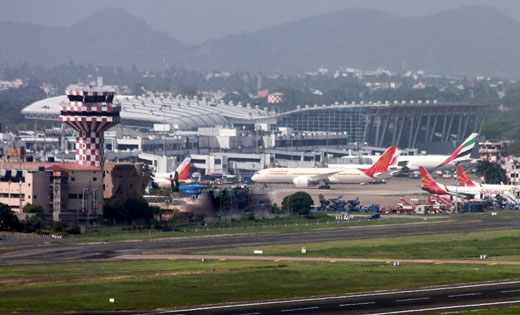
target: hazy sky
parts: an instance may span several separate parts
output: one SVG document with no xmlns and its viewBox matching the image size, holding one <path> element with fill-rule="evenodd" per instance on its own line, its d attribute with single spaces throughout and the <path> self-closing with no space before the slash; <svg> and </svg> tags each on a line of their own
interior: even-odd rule
<svg viewBox="0 0 520 315">
<path fill-rule="evenodd" d="M 428 15 L 441 11 L 457 8 L 463 5 L 482 5 L 494 7 L 520 22 L 520 0 L 514 0 L 146 0 L 0 0 L 0 21 L 8 21 L 59 26 L 69 26 L 98 11 L 108 8 L 120 8 L 135 16 L 148 22 L 154 29 L 161 30 L 186 43 L 198 43 L 210 39 L 217 39 L 228 35 L 255 30 L 300 19 L 306 17 L 327 13 L 344 9 L 361 7 L 378 9 L 402 16 Z"/>
</svg>

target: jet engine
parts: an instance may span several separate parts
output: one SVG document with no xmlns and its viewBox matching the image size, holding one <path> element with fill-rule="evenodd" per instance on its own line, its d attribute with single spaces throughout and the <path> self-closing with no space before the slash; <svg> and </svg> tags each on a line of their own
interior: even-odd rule
<svg viewBox="0 0 520 315">
<path fill-rule="evenodd" d="M 311 181 L 309 177 L 304 176 L 300 176 L 293 179 L 293 183 L 296 187 L 300 187 L 304 188 L 305 187 L 309 187 L 311 183 Z"/>
</svg>

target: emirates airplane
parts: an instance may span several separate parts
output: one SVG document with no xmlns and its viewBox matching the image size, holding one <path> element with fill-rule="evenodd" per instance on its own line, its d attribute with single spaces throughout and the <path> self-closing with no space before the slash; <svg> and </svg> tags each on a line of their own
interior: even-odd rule
<svg viewBox="0 0 520 315">
<path fill-rule="evenodd" d="M 474 161 L 470 157 L 472 151 L 478 140 L 478 133 L 473 133 L 450 155 L 400 155 L 400 151 L 397 151 L 390 166 L 390 172 L 395 173 L 402 171 L 418 171 L 420 166 L 422 166 L 426 169 L 431 171 L 434 170 L 441 170 L 450 168 L 458 164 L 470 163 Z M 376 155 L 365 155 L 359 157 L 364 158 L 369 158 L 374 162 L 380 157 Z M 329 167 L 342 167 L 347 164 L 330 164 Z M 353 156 L 345 156 L 349 158 Z"/>
<path fill-rule="evenodd" d="M 191 158 L 188 157 L 184 159 L 182 163 L 178 166 L 175 172 L 169 173 L 155 173 L 153 177 L 154 182 L 161 188 L 171 188 L 171 183 L 174 179 L 175 173 L 176 171 L 178 174 L 178 178 L 179 182 L 188 182 L 188 176 L 191 164 Z"/>
<path fill-rule="evenodd" d="M 444 185 L 436 182 L 423 167 L 420 167 L 421 178 L 422 182 L 422 189 L 433 194 L 444 195 L 451 195 L 460 197 L 466 199 L 480 199 L 486 196 L 494 197 L 498 195 L 512 200 L 516 200 L 516 193 L 520 192 L 520 187 L 512 185 L 485 184 L 481 185 L 470 180 L 466 173 L 460 167 L 456 168 L 458 172 L 459 186 Z"/>
<path fill-rule="evenodd" d="M 473 133 L 450 155 L 428 155 L 406 156 L 403 155 L 399 156 L 397 166 L 400 169 L 408 171 L 417 171 L 421 166 L 428 170 L 438 170 L 450 168 L 460 163 L 470 163 L 474 161 L 470 157 L 471 153 L 478 140 L 478 133 Z"/>
<path fill-rule="evenodd" d="M 395 152 L 396 146 L 390 146 L 373 165 L 367 168 L 366 165 L 346 165 L 342 168 L 275 168 L 265 169 L 255 173 L 251 179 L 256 182 L 265 184 L 272 183 L 282 183 L 293 184 L 297 187 L 308 187 L 320 184 L 353 184 L 391 177 L 386 174 Z"/>
</svg>

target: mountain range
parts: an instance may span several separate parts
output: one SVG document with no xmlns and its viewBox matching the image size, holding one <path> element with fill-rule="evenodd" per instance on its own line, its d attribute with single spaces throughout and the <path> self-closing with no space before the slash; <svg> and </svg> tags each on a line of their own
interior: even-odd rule
<svg viewBox="0 0 520 315">
<path fill-rule="evenodd" d="M 335 68 L 340 67 L 351 67 L 365 69 L 385 68 L 393 71 L 416 70 L 453 75 L 489 75 L 520 79 L 520 24 L 497 10 L 486 7 L 468 6 L 428 16 L 405 18 L 371 9 L 351 9 L 305 19 L 248 33 L 238 34 L 196 45 L 187 45 L 163 32 L 156 31 L 145 22 L 119 9 L 109 9 L 101 11 L 67 28 L 8 22 L 0 22 L 0 59 L 7 67 L 23 64 L 50 66 L 73 62 L 79 64 L 109 65 L 127 67 L 134 65 L 142 69 L 163 69 L 170 66 L 174 66 L 201 71 L 233 71 L 244 70 L 255 71 L 259 65 L 264 73 L 300 73 L 315 70 L 319 67 Z"/>
</svg>

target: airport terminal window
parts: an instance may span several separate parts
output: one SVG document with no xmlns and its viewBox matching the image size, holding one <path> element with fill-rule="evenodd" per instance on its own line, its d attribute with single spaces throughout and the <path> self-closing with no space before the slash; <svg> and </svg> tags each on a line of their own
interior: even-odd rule
<svg viewBox="0 0 520 315">
<path fill-rule="evenodd" d="M 76 194 L 68 194 L 68 199 L 77 199 L 78 197 L 78 195 Z"/>
</svg>

